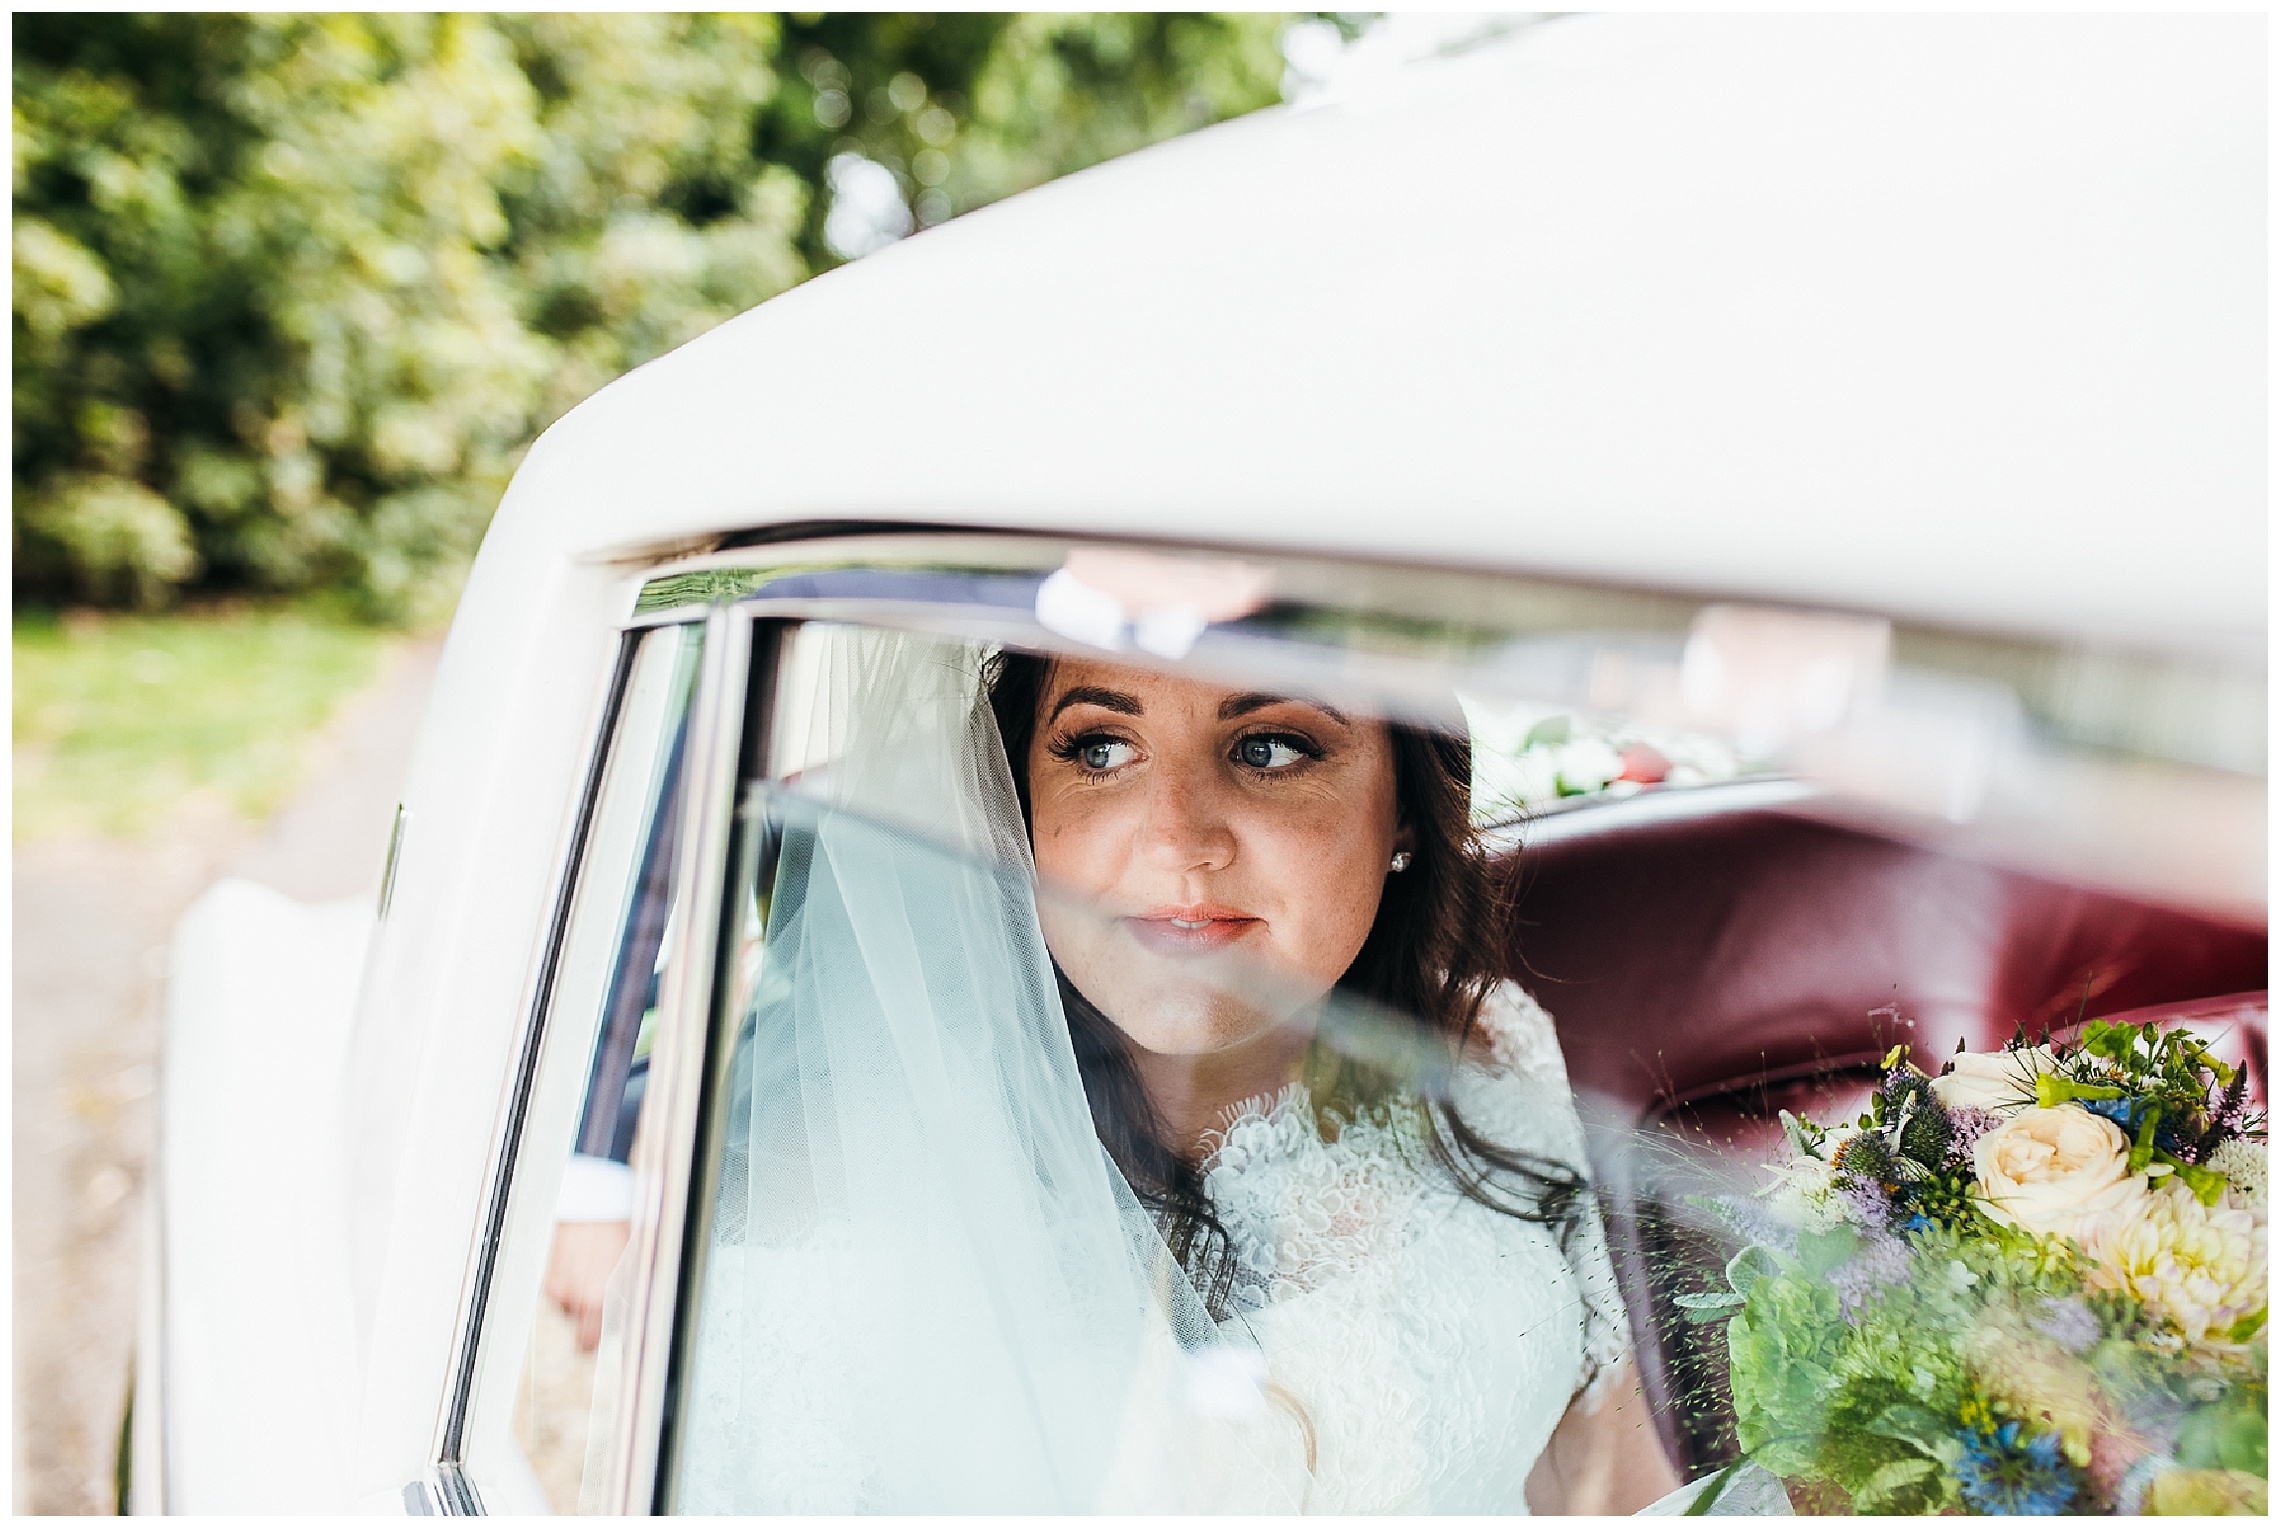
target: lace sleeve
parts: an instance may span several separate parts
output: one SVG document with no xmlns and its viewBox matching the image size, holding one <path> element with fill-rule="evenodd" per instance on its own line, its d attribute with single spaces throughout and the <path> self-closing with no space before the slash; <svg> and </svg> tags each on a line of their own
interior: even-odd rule
<svg viewBox="0 0 2280 1528">
<path fill-rule="evenodd" d="M 1588 1411 L 1599 1408 L 1632 1347 L 1628 1318 L 1611 1262 L 1596 1196 L 1588 1188 L 1591 1176 L 1581 1125 L 1554 1024 L 1545 1009 L 1519 985 L 1507 981 L 1489 992 L 1478 1023 L 1490 1046 L 1490 1070 L 1502 1108 L 1493 1111 L 1503 1129 L 1497 1138 L 1505 1144 L 1563 1162 L 1585 1180 L 1577 1222 L 1565 1242 L 1565 1255 L 1576 1280 L 1583 1314 L 1583 1360 L 1579 1393 Z"/>
</svg>

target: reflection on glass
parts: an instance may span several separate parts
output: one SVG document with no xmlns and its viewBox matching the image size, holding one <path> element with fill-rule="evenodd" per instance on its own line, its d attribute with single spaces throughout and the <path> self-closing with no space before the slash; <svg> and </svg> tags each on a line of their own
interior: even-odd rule
<svg viewBox="0 0 2280 1528">
<path fill-rule="evenodd" d="M 1896 1040 L 1933 1059 L 2031 1023 L 2187 1001 L 2235 1027 L 2224 1064 L 2262 1070 L 2262 932 L 2120 902 L 1706 792 L 1697 830 L 1639 835 L 1630 807 L 1580 807 L 1553 835 L 1499 835 L 1492 865 L 1471 833 L 1474 758 L 1498 719 L 1412 692 L 1390 725 L 1341 694 L 1095 661 L 996 655 L 952 642 L 812 624 L 787 643 L 764 780 L 747 781 L 735 889 L 740 942 L 723 1013 L 713 1201 L 690 1324 L 669 1499 L 694 1509 L 1623 1510 L 1675 1483 L 1657 1438 L 1726 1512 L 1787 1510 L 1780 1480 L 1722 1471 L 1740 1447 L 1727 1347 L 1729 1259 L 1744 1236 L 1701 1204 L 1754 1205 L 1784 1112 L 1836 1121 L 1891 1078 Z M 1519 983 L 1550 958 L 1575 1062 L 1623 1108 L 1589 1193 L 1576 1103 L 1552 1024 Z M 1899 1287 L 1937 1297 L 1942 1266 L 1918 1262 Z"/>
<path fill-rule="evenodd" d="M 765 944 L 733 992 L 717 1183 L 682 1405 L 674 1501 L 684 1510 L 1601 1510 L 1642 1505 L 1676 1483 L 1631 1398 L 1627 1327 L 1585 1176 L 1581 1130 L 1549 1019 L 1505 973 L 1499 901 L 1470 826 L 1470 762 L 1453 696 L 1448 729 L 1390 726 L 1329 699 L 1208 684 L 1114 664 L 999 657 L 928 639 L 811 626 L 791 645 L 775 736 L 776 783 L 748 787 L 741 900 Z"/>
<path fill-rule="evenodd" d="M 597 1428 L 598 1353 L 623 1300 L 624 1255 L 631 1239 L 636 1197 L 630 1161 L 643 1110 L 660 980 L 672 949 L 689 716 L 702 640 L 701 627 L 665 628 L 642 637 L 629 672 L 548 1017 L 548 1048 L 524 1139 L 572 1142 L 569 1158 L 527 1163 L 517 1178 L 519 1213 L 551 1221 L 535 1300 L 506 1274 L 497 1280 L 491 1317 L 497 1331 L 520 1325 L 527 1337 L 509 1430 L 513 1449 L 475 1447 L 470 1456 L 496 1510 L 579 1511 L 606 1470 L 599 1451 L 607 1430 Z"/>
</svg>

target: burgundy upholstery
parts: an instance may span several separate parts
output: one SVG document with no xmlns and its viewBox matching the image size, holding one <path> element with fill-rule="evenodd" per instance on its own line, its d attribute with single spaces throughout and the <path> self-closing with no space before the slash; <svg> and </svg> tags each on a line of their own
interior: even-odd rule
<svg viewBox="0 0 2280 1528">
<path fill-rule="evenodd" d="M 2008 871 L 1858 828 L 1756 805 L 1717 810 L 1717 788 L 1706 788 L 1697 815 L 1659 820 L 1650 797 L 1581 807 L 1534 834 L 1507 861 L 1516 914 L 1508 967 L 1553 1013 L 1589 1128 L 1610 1241 L 1632 1316 L 1642 1377 L 1673 1459 L 1692 1472 L 1733 1456 L 1720 1326 L 1687 1326 L 1670 1302 L 1674 1293 L 1715 1287 L 1730 1244 L 1687 1198 L 1745 1185 L 1780 1141 L 1780 1109 L 1832 1120 L 1858 1113 L 1888 1048 L 1905 1040 L 1928 1071 L 1958 1047 L 1996 1048 L 2022 1023 L 2033 1033 L 2120 1014 L 2190 1022 L 2228 1059 L 2247 1061 L 2258 1098 L 2266 1091 L 2266 931 Z"/>
<path fill-rule="evenodd" d="M 2266 931 L 2062 885 L 1844 826 L 1763 808 L 1626 827 L 1626 802 L 1582 809 L 1553 836 L 1513 856 L 1516 902 L 1511 968 L 1556 1017 L 1573 1082 L 1638 1112 L 1766 1076 L 1875 1057 L 1905 1039 L 1924 1063 L 1946 1056 L 1963 1040 L 1976 1050 L 2002 1044 L 2022 1022 L 2033 1032 L 2138 1008 L 2259 990 L 2266 986 Z M 1587 813 L 1606 816 L 1605 831 L 1580 831 Z"/>
</svg>

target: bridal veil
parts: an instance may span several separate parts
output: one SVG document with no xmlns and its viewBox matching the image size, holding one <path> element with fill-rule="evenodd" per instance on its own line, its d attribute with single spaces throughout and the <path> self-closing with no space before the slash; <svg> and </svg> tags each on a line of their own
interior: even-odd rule
<svg viewBox="0 0 2280 1528">
<path fill-rule="evenodd" d="M 1276 1403 L 1255 1343 L 1213 1320 L 1096 1137 L 1039 926 L 1027 838 L 973 647 L 920 635 L 811 624 L 793 634 L 776 701 L 770 779 L 741 803 L 748 915 L 709 1243 L 699 1283 L 675 1491 L 683 1511 L 1292 1510 L 1304 1504 L 1304 1423 Z"/>
</svg>

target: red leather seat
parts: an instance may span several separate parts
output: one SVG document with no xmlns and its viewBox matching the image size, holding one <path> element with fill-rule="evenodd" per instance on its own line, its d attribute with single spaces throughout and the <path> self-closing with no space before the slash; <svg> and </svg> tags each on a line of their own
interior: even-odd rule
<svg viewBox="0 0 2280 1528">
<path fill-rule="evenodd" d="M 1857 1113 L 1888 1049 L 1905 1041 L 1928 1071 L 1959 1047 L 1995 1049 L 2023 1025 L 2036 1036 L 2088 1017 L 2133 1016 L 2193 1022 L 2228 1058 L 2247 1061 L 2258 1098 L 2265 1096 L 2266 930 L 2030 876 L 1774 804 L 1745 787 L 1705 787 L 1674 812 L 1671 795 L 1591 804 L 1526 829 L 1506 862 L 1514 910 L 1508 968 L 1553 1014 L 1589 1127 L 1610 1240 L 1632 1315 L 1643 1378 L 1674 1458 L 1693 1470 L 1732 1456 L 1724 1398 L 1722 1327 L 1686 1327 L 1669 1297 L 1715 1284 L 1728 1247 L 1687 1196 L 1746 1185 L 1780 1139 L 1780 1109 L 1835 1119 Z"/>
<path fill-rule="evenodd" d="M 1509 863 L 1515 911 L 1509 967 L 1556 1018 L 1575 1085 L 1638 1110 L 1775 1073 L 1878 1057 L 1899 1040 L 1933 1063 L 1963 1041 L 1976 1050 L 2003 1044 L 2022 1023 L 2032 1032 L 2124 1011 L 2261 990 L 2266 984 L 2266 930 L 2057 883 L 1779 808 L 1751 807 L 1648 821 L 1649 796 L 1562 813 L 1556 829 L 1528 835 Z"/>
</svg>

